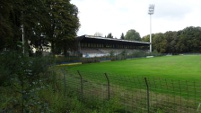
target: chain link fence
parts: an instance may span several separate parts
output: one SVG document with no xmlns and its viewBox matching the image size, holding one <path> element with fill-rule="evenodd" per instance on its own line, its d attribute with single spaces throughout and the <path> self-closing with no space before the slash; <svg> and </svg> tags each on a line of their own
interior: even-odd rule
<svg viewBox="0 0 201 113">
<path fill-rule="evenodd" d="M 201 101 L 201 88 L 199 82 L 183 80 L 178 80 L 168 79 L 156 77 L 152 77 L 132 76 L 133 75 L 128 76 L 118 75 L 106 73 L 92 73 L 81 71 L 63 71 L 64 77 L 65 92 L 77 94 L 82 100 L 94 98 L 92 99 L 97 99 L 101 101 L 109 100 L 113 99 L 117 103 L 119 103 L 121 107 L 116 111 L 122 113 L 201 113 L 200 103 Z"/>
</svg>

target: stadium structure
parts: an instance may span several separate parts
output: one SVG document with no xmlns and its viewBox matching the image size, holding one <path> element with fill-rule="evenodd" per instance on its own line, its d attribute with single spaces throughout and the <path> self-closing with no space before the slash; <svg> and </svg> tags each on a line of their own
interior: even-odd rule
<svg viewBox="0 0 201 113">
<path fill-rule="evenodd" d="M 125 40 L 110 38 L 101 37 L 90 35 L 82 35 L 77 37 L 78 47 L 78 52 L 82 54 L 82 57 L 93 57 L 108 56 L 112 52 L 116 55 L 121 53 L 122 51 L 126 50 L 128 55 L 138 50 L 149 51 L 150 42 L 134 41 L 129 40 Z"/>
</svg>

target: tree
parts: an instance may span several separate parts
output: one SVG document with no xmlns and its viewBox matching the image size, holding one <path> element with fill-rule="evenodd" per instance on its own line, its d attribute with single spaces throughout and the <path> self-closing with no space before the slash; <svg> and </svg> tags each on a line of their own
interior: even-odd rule
<svg viewBox="0 0 201 113">
<path fill-rule="evenodd" d="M 54 54 L 56 49 L 55 45 L 59 45 L 59 48 L 64 51 L 64 55 L 68 54 L 67 53 L 67 50 L 70 49 L 75 48 L 70 46 L 72 46 L 70 42 L 74 40 L 75 40 L 76 32 L 77 32 L 80 25 L 79 23 L 78 14 L 78 9 L 75 5 L 71 4 L 69 0 L 49 0 L 46 7 L 48 8 L 49 20 L 50 23 L 47 24 L 47 28 L 46 33 L 48 40 L 49 41 L 51 42 L 51 47 L 53 55 Z"/>
<path fill-rule="evenodd" d="M 160 53 L 165 53 L 166 51 L 167 45 L 167 41 L 162 33 L 156 33 L 158 34 L 154 34 L 153 37 L 153 43 L 152 41 L 153 46 L 153 50 L 155 50 Z"/>
<path fill-rule="evenodd" d="M 93 35 L 97 37 L 102 37 L 104 35 L 102 33 L 98 32 L 97 32 Z"/>
<path fill-rule="evenodd" d="M 24 10 L 23 8 L 21 12 L 22 16 L 22 21 L 21 25 L 24 25 L 25 35 L 26 49 L 31 48 L 28 46 L 31 46 L 35 48 L 37 52 L 42 54 L 43 48 L 45 45 L 46 47 L 48 43 L 46 33 L 47 28 L 46 27 L 46 23 L 49 23 L 48 19 L 48 11 L 45 5 L 47 1 L 43 0 L 36 0 L 32 1 L 26 1 L 25 8 Z M 28 45 L 28 41 L 30 42 Z"/>
<path fill-rule="evenodd" d="M 0 3 L 0 50 L 5 49 L 12 49 L 17 50 L 19 44 L 22 40 L 22 35 L 21 26 L 24 25 L 25 37 L 25 41 L 27 46 L 33 45 L 38 51 L 42 51 L 42 46 L 48 46 L 46 43 L 51 42 L 53 53 L 55 49 L 55 45 L 59 45 L 64 51 L 72 47 L 72 41 L 75 40 L 76 33 L 80 25 L 79 20 L 77 16 L 78 12 L 78 8 L 74 5 L 70 3 L 70 0 L 20 0 L 16 1 L 10 0 L 2 0 Z M 28 41 L 30 42 L 28 45 Z"/>
<path fill-rule="evenodd" d="M 164 36 L 167 41 L 167 46 L 166 53 L 175 53 L 176 51 L 177 35 L 177 32 L 169 31 L 165 33 Z"/>
<path fill-rule="evenodd" d="M 201 27 L 191 27 L 193 26 L 182 29 L 184 30 L 176 31 L 169 31 L 163 34 L 164 33 L 159 33 L 153 34 L 153 42 L 152 40 L 153 45 L 153 49 L 159 52 L 164 53 L 171 53 L 175 54 L 180 53 L 192 53 L 201 52 L 201 46 L 198 45 L 201 45 Z M 144 41 L 149 41 L 149 37 L 148 35 L 144 37 L 141 39 Z"/>
<path fill-rule="evenodd" d="M 16 10 L 15 11 L 16 6 L 14 4 L 16 3 L 11 0 L 1 0 L 0 5 L 0 50 L 7 48 L 7 49 L 10 48 L 16 48 L 16 44 L 13 43 L 14 37 L 16 38 L 18 38 L 13 35 L 15 35 L 19 33 L 19 32 L 14 33 L 19 26 L 17 26 L 15 25 L 19 23 L 19 15 L 18 16 L 15 14 Z M 18 18 L 16 18 L 17 16 Z"/>
<path fill-rule="evenodd" d="M 9 20 L 11 14 L 10 13 L 12 4 L 13 4 L 11 0 L 1 0 L 0 5 L 0 50 L 4 49 L 8 44 L 7 41 L 10 37 L 12 37 L 13 34 L 11 26 L 11 22 Z"/>
<path fill-rule="evenodd" d="M 126 41 L 127 40 L 130 40 L 141 41 L 141 39 L 139 33 L 133 29 L 129 30 L 128 30 L 125 36 Z"/>
<path fill-rule="evenodd" d="M 44 8 L 42 4 L 43 4 L 44 0 L 33 0 L 35 1 L 27 0 L 26 1 L 22 0 L 15 1 L 9 0 L 2 0 L 0 3 L 0 25 L 0 34 L 1 38 L 0 39 L 2 43 L 0 48 L 1 50 L 4 49 L 17 50 L 20 42 L 22 41 L 22 33 L 21 29 L 22 25 L 25 30 L 25 34 L 27 34 L 26 39 L 26 43 L 27 41 L 27 40 L 35 34 L 35 33 L 33 30 L 34 26 L 40 22 L 38 21 L 42 21 L 44 16 L 43 14 L 43 10 Z"/>
<path fill-rule="evenodd" d="M 147 36 L 142 37 L 141 41 L 150 42 L 150 35 L 145 35 Z"/>
<path fill-rule="evenodd" d="M 107 38 L 113 38 L 112 33 L 109 33 L 107 36 Z"/>
<path fill-rule="evenodd" d="M 124 40 L 125 38 L 124 34 L 122 32 L 120 39 Z"/>
</svg>

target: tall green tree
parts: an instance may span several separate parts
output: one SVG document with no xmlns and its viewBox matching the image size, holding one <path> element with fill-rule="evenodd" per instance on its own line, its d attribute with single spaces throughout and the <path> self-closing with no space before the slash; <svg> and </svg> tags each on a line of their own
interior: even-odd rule
<svg viewBox="0 0 201 113">
<path fill-rule="evenodd" d="M 4 29 L 5 30 L 1 30 L 0 35 L 2 36 L 1 39 L 4 44 L 1 48 L 2 49 L 14 49 L 16 50 L 19 45 L 19 41 L 20 43 L 22 40 L 22 25 L 25 32 L 26 42 L 32 38 L 33 38 L 34 34 L 36 34 L 36 31 L 34 31 L 34 27 L 43 20 L 44 16 L 43 14 L 44 10 L 43 3 L 44 5 L 44 0 L 33 0 L 35 1 L 29 0 L 19 0 L 17 1 L 7 0 L 4 2 L 5 0 L 4 0 L 0 3 L 1 7 L 0 5 L 1 10 L 0 11 L 0 15 L 2 15 L 0 18 L 0 23 L 2 23 L 0 29 Z M 6 33 L 8 35 L 3 35 Z"/>
<path fill-rule="evenodd" d="M 124 33 L 122 33 L 120 39 L 124 40 L 125 38 Z"/>
<path fill-rule="evenodd" d="M 125 36 L 126 41 L 127 40 L 130 40 L 141 41 L 141 38 L 139 33 L 133 29 L 129 29 L 131 30 L 128 30 Z"/>
<path fill-rule="evenodd" d="M 20 7 L 19 7 L 21 2 L 20 0 L 15 2 L 11 0 L 1 0 L 0 5 L 0 50 L 7 48 L 13 49 L 15 48 L 16 50 L 16 39 L 17 41 L 19 37 L 16 37 L 19 35 L 20 21 L 20 13 L 19 11 Z"/>
<path fill-rule="evenodd" d="M 34 47 L 38 51 L 42 53 L 44 45 L 45 46 L 47 46 L 47 42 L 48 44 L 45 34 L 45 23 L 48 23 L 48 12 L 45 6 L 46 2 L 45 0 L 37 0 L 31 1 L 26 0 L 28 1 L 23 1 L 24 5 L 25 4 L 24 8 L 21 12 L 22 16 L 22 21 L 21 25 L 24 25 L 25 35 L 25 39 L 26 45 L 25 45 L 27 48 L 31 46 L 30 45 Z M 29 45 L 28 43 L 29 40 Z"/>
<path fill-rule="evenodd" d="M 74 48 L 75 47 L 71 47 L 72 41 L 74 42 L 76 34 L 80 25 L 79 22 L 78 13 L 78 9 L 75 5 L 71 4 L 69 0 L 48 0 L 47 4 L 49 21 L 51 23 L 48 23 L 46 33 L 49 42 L 50 40 L 51 44 L 51 47 L 53 55 L 56 51 L 56 46 L 56 45 L 60 45 L 61 46 L 57 46 L 58 47 L 62 49 L 65 55 L 67 54 L 67 50 L 70 49 Z"/>
<path fill-rule="evenodd" d="M 177 51 L 176 48 L 176 44 L 178 40 L 177 37 L 177 32 L 169 31 L 165 33 L 164 36 L 167 41 L 167 44 L 166 53 L 175 53 Z"/>
<path fill-rule="evenodd" d="M 110 32 L 107 36 L 107 38 L 113 38 L 112 32 L 111 34 Z"/>
<path fill-rule="evenodd" d="M 190 26 L 192 27 L 188 27 L 182 30 L 180 35 L 179 36 L 180 40 L 181 38 L 181 44 L 182 42 L 185 46 L 184 50 L 182 51 L 189 52 L 199 52 L 201 48 L 200 48 L 199 44 L 200 45 L 201 30 L 200 27 L 194 27 Z"/>
<path fill-rule="evenodd" d="M 153 37 L 153 43 L 152 41 L 153 46 L 153 50 L 155 50 L 160 53 L 165 53 L 166 51 L 167 45 L 167 41 L 162 33 L 156 33 L 158 34 L 154 34 Z"/>
<path fill-rule="evenodd" d="M 145 35 L 147 36 L 143 36 L 141 40 L 141 41 L 150 42 L 150 35 Z"/>
<path fill-rule="evenodd" d="M 187 27 L 182 30 L 178 31 L 169 31 L 163 34 L 164 33 L 157 33 L 153 35 L 153 49 L 159 52 L 164 53 L 171 53 L 175 54 L 180 53 L 197 53 L 201 52 L 201 27 L 195 27 L 189 26 L 191 27 Z M 142 40 L 145 41 L 149 42 L 149 37 L 148 35 L 144 37 L 143 36 Z"/>
<path fill-rule="evenodd" d="M 72 46 L 72 41 L 74 42 L 76 34 L 80 25 L 79 20 L 77 16 L 78 12 L 78 8 L 74 5 L 70 3 L 70 0 L 20 0 L 16 1 L 10 0 L 2 0 L 0 3 L 0 50 L 5 49 L 17 49 L 19 44 L 22 40 L 22 25 L 25 32 L 25 43 L 27 46 L 31 46 L 35 47 L 38 51 L 43 51 L 43 46 L 48 46 L 48 43 L 51 42 L 53 52 L 54 54 L 55 46 L 62 47 L 62 51 L 66 51 L 68 47 L 69 48 L 76 48 Z"/>
</svg>

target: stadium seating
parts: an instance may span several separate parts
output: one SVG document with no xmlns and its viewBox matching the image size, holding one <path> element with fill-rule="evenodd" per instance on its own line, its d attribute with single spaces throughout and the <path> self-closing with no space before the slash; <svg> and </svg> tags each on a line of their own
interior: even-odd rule
<svg viewBox="0 0 201 113">
<path fill-rule="evenodd" d="M 115 54 L 113 55 L 117 55 L 123 52 L 124 51 L 126 51 L 127 54 L 131 54 L 137 50 L 131 49 L 119 49 L 105 48 L 82 48 L 80 52 L 82 53 L 83 57 L 96 57 L 105 56 L 109 56 L 111 53 L 112 52 Z"/>
</svg>

